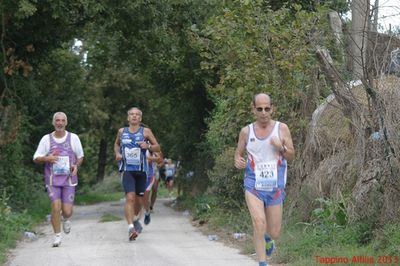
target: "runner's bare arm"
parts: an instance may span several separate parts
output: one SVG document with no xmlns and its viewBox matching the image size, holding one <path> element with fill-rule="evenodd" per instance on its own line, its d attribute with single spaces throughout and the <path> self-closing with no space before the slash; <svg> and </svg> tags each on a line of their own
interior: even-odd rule
<svg viewBox="0 0 400 266">
<path fill-rule="evenodd" d="M 72 175 L 75 176 L 77 175 L 78 169 L 81 165 L 83 162 L 84 157 L 80 157 L 82 158 L 77 159 L 76 163 L 73 165 L 72 166 Z"/>
<path fill-rule="evenodd" d="M 243 155 L 245 151 L 247 142 L 248 134 L 248 127 L 245 127 L 241 129 L 237 146 L 235 153 L 235 162 L 234 164 L 236 168 L 240 169 L 244 169 L 246 166 L 246 161 Z"/>
<path fill-rule="evenodd" d="M 287 160 L 293 160 L 295 156 L 295 152 L 291 135 L 290 131 L 287 125 L 283 123 L 281 123 L 280 130 L 280 134 L 282 142 L 282 148 L 281 152 L 283 157 Z"/>
<path fill-rule="evenodd" d="M 143 145 L 147 147 L 142 147 L 141 145 L 141 148 L 150 149 L 151 152 L 159 152 L 160 150 L 160 146 L 157 141 L 150 128 L 144 128 L 144 135 L 145 139 L 146 139 L 150 142 L 150 146 L 149 144 L 145 144 Z"/>
<path fill-rule="evenodd" d="M 120 138 L 122 134 L 123 130 L 123 128 L 120 128 L 117 133 L 117 134 L 114 144 L 114 150 L 116 161 L 120 161 L 122 159 L 122 155 L 120 151 Z"/>
<path fill-rule="evenodd" d="M 48 162 L 46 163 L 52 163 L 52 164 L 56 162 L 58 160 L 58 156 L 57 156 L 52 153 L 46 156 L 42 156 L 38 157 L 33 160 L 35 162 L 33 163 L 40 164 Z"/>
</svg>

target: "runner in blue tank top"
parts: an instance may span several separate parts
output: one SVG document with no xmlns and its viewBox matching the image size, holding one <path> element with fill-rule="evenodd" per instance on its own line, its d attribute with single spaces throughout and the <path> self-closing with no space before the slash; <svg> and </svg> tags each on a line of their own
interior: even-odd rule
<svg viewBox="0 0 400 266">
<path fill-rule="evenodd" d="M 124 210 L 126 219 L 128 224 L 128 237 L 130 241 L 135 240 L 138 235 L 141 231 L 142 227 L 139 221 L 141 211 L 143 204 L 143 198 L 146 187 L 146 173 L 147 169 L 146 154 L 146 150 L 155 152 L 160 150 L 160 147 L 150 128 L 141 126 L 142 114 L 140 109 L 134 107 L 128 110 L 128 117 L 129 127 L 120 128 L 115 139 L 114 148 L 116 159 L 119 164 L 119 169 L 122 173 L 122 182 L 126 197 Z"/>
<path fill-rule="evenodd" d="M 151 152 L 147 151 L 146 156 L 147 161 L 148 165 L 147 174 L 147 178 L 146 189 L 144 195 L 144 201 L 143 205 L 145 213 L 144 218 L 144 224 L 147 225 L 151 222 L 150 209 L 150 194 L 155 183 L 156 179 L 156 171 L 159 171 L 156 167 L 157 161 L 158 161 L 160 157 L 158 153 L 156 152 Z"/>
<path fill-rule="evenodd" d="M 256 118 L 255 122 L 241 129 L 237 147 L 235 154 L 235 167 L 239 169 L 245 169 L 244 185 L 246 202 L 252 219 L 253 227 L 253 241 L 260 266 L 267 266 L 266 255 L 270 256 L 274 249 L 274 241 L 280 236 L 282 217 L 282 206 L 285 196 L 284 188 L 286 183 L 286 174 L 287 160 L 292 160 L 295 153 L 289 127 L 285 124 L 272 119 L 273 107 L 270 97 L 267 94 L 261 93 L 254 96 L 252 104 L 252 110 Z M 246 151 L 247 159 L 243 156 Z"/>
<path fill-rule="evenodd" d="M 157 153 L 156 152 L 157 159 L 155 163 L 154 174 L 155 178 L 154 183 L 152 187 L 151 194 L 150 206 L 150 210 L 152 213 L 154 206 L 155 202 L 157 197 L 159 181 L 161 178 L 162 173 L 161 172 L 161 168 L 163 167 L 164 163 L 164 158 L 162 153 L 161 151 Z"/>
</svg>

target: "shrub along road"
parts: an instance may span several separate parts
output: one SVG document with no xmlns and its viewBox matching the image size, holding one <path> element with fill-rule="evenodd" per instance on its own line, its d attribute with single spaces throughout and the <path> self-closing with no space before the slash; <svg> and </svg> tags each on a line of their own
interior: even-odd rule
<svg viewBox="0 0 400 266">
<path fill-rule="evenodd" d="M 228 265 L 253 266 L 259 263 L 247 256 L 239 254 L 238 250 L 228 247 L 217 241 L 209 241 L 207 237 L 190 224 L 189 218 L 165 205 L 168 199 L 159 199 L 156 203 L 151 222 L 148 226 L 143 225 L 143 231 L 135 241 L 129 242 L 126 223 L 123 217 L 123 202 L 106 202 L 98 204 L 85 206 L 75 206 L 71 233 L 67 235 L 63 234 L 63 240 L 61 246 L 57 248 L 51 248 L 53 237 L 50 223 L 45 224 L 37 229 L 39 237 L 35 241 L 24 240 L 19 243 L 16 248 L 10 252 L 10 256 L 6 265 L 19 266 L 29 265 L 33 266 L 56 265 L 54 266 L 89 265 L 116 265 L 120 266 L 125 265 L 148 266 L 154 265 L 161 266 L 211 266 Z M 105 214 L 121 218 L 117 221 L 99 222 Z"/>
</svg>

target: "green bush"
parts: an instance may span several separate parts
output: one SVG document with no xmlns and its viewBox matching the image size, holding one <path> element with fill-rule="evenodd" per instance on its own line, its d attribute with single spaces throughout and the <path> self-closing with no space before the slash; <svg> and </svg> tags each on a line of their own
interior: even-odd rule
<svg viewBox="0 0 400 266">
<path fill-rule="evenodd" d="M 216 195 L 219 200 L 221 206 L 228 208 L 236 207 L 241 208 L 243 207 L 245 202 L 244 198 L 243 181 L 243 171 L 238 171 L 234 166 L 234 157 L 235 149 L 231 147 L 228 147 L 216 158 L 215 165 L 209 173 L 210 181 L 211 179 L 212 185 L 211 192 Z"/>
<path fill-rule="evenodd" d="M 14 212 L 8 203 L 9 199 L 6 195 L 5 190 L 3 190 L 3 194 L 1 194 L 0 199 L 0 264 L 6 260 L 5 254 L 8 248 L 15 247 L 16 241 L 22 237 L 24 231 L 33 231 L 33 227 L 38 221 L 42 221 L 44 216 L 48 213 L 49 207 L 49 202 L 46 195 L 41 196 L 37 193 L 32 194 L 31 201 L 31 209 L 18 212 Z M 43 204 L 46 202 L 48 204 Z"/>
</svg>

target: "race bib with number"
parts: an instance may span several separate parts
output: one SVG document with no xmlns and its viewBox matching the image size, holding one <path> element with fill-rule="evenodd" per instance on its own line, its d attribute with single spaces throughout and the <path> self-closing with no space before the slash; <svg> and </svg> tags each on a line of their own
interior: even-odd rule
<svg viewBox="0 0 400 266">
<path fill-rule="evenodd" d="M 57 161 L 53 164 L 53 173 L 56 175 L 69 175 L 70 171 L 70 167 L 69 156 L 59 156 Z"/>
<path fill-rule="evenodd" d="M 272 191 L 279 186 L 276 184 L 278 183 L 277 170 L 277 162 L 275 161 L 270 161 L 268 162 L 260 163 L 256 165 L 255 170 L 255 187 L 257 190 L 266 191 Z"/>
<path fill-rule="evenodd" d="M 125 158 L 127 165 L 139 166 L 141 162 L 141 149 L 139 148 L 125 148 L 124 150 L 125 154 Z"/>
<path fill-rule="evenodd" d="M 174 173 L 173 169 L 166 169 L 166 175 L 167 177 L 171 177 L 175 174 Z"/>
</svg>

